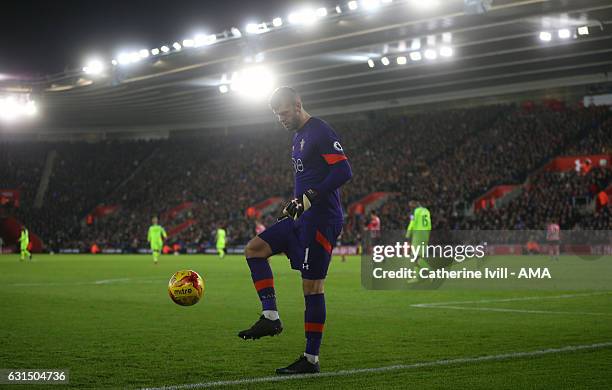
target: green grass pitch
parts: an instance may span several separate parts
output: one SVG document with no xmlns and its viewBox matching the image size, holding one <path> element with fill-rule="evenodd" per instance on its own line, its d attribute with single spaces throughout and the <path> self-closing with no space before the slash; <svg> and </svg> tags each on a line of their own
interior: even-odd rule
<svg viewBox="0 0 612 390">
<path fill-rule="evenodd" d="M 267 389 L 272 388 L 448 388 L 457 389 L 528 388 L 541 389 L 612 388 L 612 294 L 575 292 L 394 291 L 368 291 L 361 288 L 359 258 L 351 256 L 345 264 L 334 257 L 326 286 L 327 320 L 321 352 L 322 371 L 333 375 L 274 382 L 268 379 L 258 383 L 248 382 L 255 378 L 273 376 L 274 369 L 292 362 L 303 350 L 303 300 L 299 273 L 290 270 L 287 259 L 276 257 L 272 260 L 280 314 L 286 328 L 280 336 L 253 341 L 240 340 L 235 334 L 256 320 L 261 309 L 243 257 L 229 256 L 222 260 L 212 256 L 162 256 L 156 267 L 149 256 L 37 255 L 33 263 L 20 263 L 16 255 L 4 255 L 0 257 L 0 369 L 37 369 L 70 368 L 70 388 L 136 388 L 241 380 L 235 387 Z M 204 300 L 192 307 L 181 307 L 171 302 L 167 293 L 167 280 L 178 269 L 195 269 L 206 279 Z M 415 304 L 486 300 L 491 302 L 465 304 L 468 310 L 411 306 Z M 538 355 L 522 354 L 533 351 L 599 344 L 605 345 L 590 349 L 554 351 Z M 338 371 L 394 366 L 406 365 L 393 370 L 351 371 L 336 376 Z M 475 360 L 471 358 L 507 354 L 507 358 Z M 531 297 L 535 299 L 494 302 L 498 299 Z M 54 384 L 53 390 L 67 387 Z M 30 388 L 25 385 L 6 388 Z M 442 360 L 463 359 L 448 363 Z"/>
</svg>

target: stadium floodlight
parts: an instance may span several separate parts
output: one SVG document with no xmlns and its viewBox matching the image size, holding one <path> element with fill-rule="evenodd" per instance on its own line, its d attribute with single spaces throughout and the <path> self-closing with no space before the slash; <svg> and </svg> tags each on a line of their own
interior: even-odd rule
<svg viewBox="0 0 612 390">
<path fill-rule="evenodd" d="M 117 66 L 118 65 L 118 61 L 115 59 L 114 58 L 111 62 L 113 66 Z"/>
<path fill-rule="evenodd" d="M 414 38 L 412 41 L 411 46 L 411 50 L 419 50 L 421 47 L 421 42 L 420 38 Z"/>
<path fill-rule="evenodd" d="M 268 69 L 262 66 L 257 66 L 244 69 L 237 74 L 237 76 L 232 79 L 231 89 L 237 92 L 245 98 L 256 99 L 266 98 L 272 90 L 274 86 L 274 78 L 272 72 Z"/>
<path fill-rule="evenodd" d="M 160 50 L 159 48 L 155 48 L 151 50 L 151 55 L 155 56 L 160 54 Z"/>
<path fill-rule="evenodd" d="M 338 4 L 335 9 L 337 14 L 341 14 L 342 12 L 342 10 L 340 6 Z"/>
<path fill-rule="evenodd" d="M 178 42 L 174 42 L 173 47 L 176 51 L 180 51 L 182 48 L 181 44 Z"/>
<path fill-rule="evenodd" d="M 432 49 L 426 49 L 424 53 L 425 58 L 429 60 L 434 60 L 437 58 L 437 54 L 436 50 Z"/>
<path fill-rule="evenodd" d="M 256 34 L 258 29 L 256 23 L 250 23 L 248 24 L 247 24 L 245 29 L 248 34 Z"/>
<path fill-rule="evenodd" d="M 380 0 L 362 0 L 362 5 L 365 10 L 367 10 L 371 11 L 376 9 L 379 8 L 380 4 Z"/>
<path fill-rule="evenodd" d="M 371 68 L 374 68 L 375 67 L 375 63 L 372 59 L 368 59 L 367 64 L 368 62 L 368 66 Z"/>
<path fill-rule="evenodd" d="M 326 16 L 327 16 L 328 13 L 326 8 L 322 7 L 316 10 L 316 13 L 317 17 L 322 18 Z"/>
<path fill-rule="evenodd" d="M 405 65 L 407 62 L 407 58 L 404 56 L 400 56 L 396 58 L 396 61 L 398 65 Z"/>
<path fill-rule="evenodd" d="M 442 47 L 439 49 L 440 56 L 445 57 L 452 57 L 453 55 L 453 51 L 452 47 L 446 46 Z"/>
<path fill-rule="evenodd" d="M 194 39 L 195 43 L 195 47 L 200 47 L 204 45 L 210 45 L 215 43 L 217 38 L 215 34 L 206 35 L 204 34 L 197 34 Z"/>
<path fill-rule="evenodd" d="M 87 62 L 86 66 L 83 67 L 83 72 L 90 75 L 98 75 L 102 73 L 104 69 L 104 65 L 103 65 L 102 61 L 95 59 L 96 60 L 91 60 Z"/>
<path fill-rule="evenodd" d="M 558 37 L 561 39 L 568 39 L 571 37 L 571 33 L 569 29 L 565 28 L 558 30 Z"/>
<path fill-rule="evenodd" d="M 381 63 L 385 66 L 388 66 L 390 64 L 390 60 L 386 57 L 382 57 L 381 59 Z"/>
<path fill-rule="evenodd" d="M 428 35 L 426 39 L 427 45 L 432 46 L 434 46 L 436 43 L 436 36 L 434 35 Z"/>
<path fill-rule="evenodd" d="M 117 58 L 119 64 L 124 65 L 129 64 L 130 62 L 130 57 L 128 53 L 120 53 L 118 57 Z"/>
<path fill-rule="evenodd" d="M 541 41 L 548 42 L 552 40 L 552 35 L 551 33 L 546 31 L 543 31 L 539 33 L 539 38 Z"/>
<path fill-rule="evenodd" d="M 161 52 L 166 53 L 170 51 L 170 48 L 169 47 L 164 45 L 165 46 L 163 46 L 160 48 Z"/>
<path fill-rule="evenodd" d="M 225 93 L 229 92 L 229 87 L 226 85 L 220 85 L 219 88 L 219 90 L 221 94 L 225 94 Z"/>
<path fill-rule="evenodd" d="M 233 26 L 230 30 L 234 38 L 238 38 L 242 37 L 242 33 L 241 32 L 238 28 L 234 27 Z"/>
<path fill-rule="evenodd" d="M 357 9 L 358 7 L 358 2 L 353 0 L 354 1 L 349 1 L 348 4 L 347 3 L 349 9 L 353 11 Z"/>
<path fill-rule="evenodd" d="M 283 23 L 282 18 L 278 17 L 277 17 L 273 19 L 272 23 L 274 27 L 278 27 L 282 26 Z"/>
<path fill-rule="evenodd" d="M 140 61 L 141 59 L 140 53 L 138 51 L 134 51 L 134 52 L 129 53 L 129 60 L 132 64 L 133 63 Z"/>
<path fill-rule="evenodd" d="M 420 61 L 422 58 L 422 56 L 420 52 L 416 51 L 415 52 L 411 52 L 409 55 L 411 60 L 414 61 Z"/>
<path fill-rule="evenodd" d="M 309 25 L 315 23 L 317 19 L 317 15 L 315 11 L 311 9 L 306 8 L 299 11 L 293 12 L 289 14 L 288 19 L 291 24 L 302 25 Z"/>
<path fill-rule="evenodd" d="M 585 35 L 589 35 L 589 30 L 588 26 L 581 26 L 577 28 L 578 35 L 584 36 Z"/>
<path fill-rule="evenodd" d="M 149 50 L 147 49 L 143 49 L 139 50 L 139 55 L 141 58 L 145 58 L 149 57 Z"/>
<path fill-rule="evenodd" d="M 452 33 L 448 32 L 446 32 L 442 34 L 442 42 L 445 43 L 450 44 L 452 41 Z"/>
<path fill-rule="evenodd" d="M 183 39 L 182 46 L 185 47 L 194 47 L 195 45 L 195 41 L 192 39 L 185 39 L 184 41 Z"/>
</svg>

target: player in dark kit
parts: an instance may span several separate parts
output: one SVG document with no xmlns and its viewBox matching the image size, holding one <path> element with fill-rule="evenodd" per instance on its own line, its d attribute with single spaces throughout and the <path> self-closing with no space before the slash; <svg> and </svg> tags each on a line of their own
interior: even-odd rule
<svg viewBox="0 0 612 390">
<path fill-rule="evenodd" d="M 281 87 L 274 92 L 270 100 L 270 106 L 280 123 L 289 131 L 295 132 L 292 148 L 292 163 L 295 176 L 294 198 L 286 205 L 278 222 L 248 242 L 245 252 L 252 278 L 261 301 L 263 310 L 260 319 L 250 328 L 237 334 L 244 339 L 256 339 L 279 334 L 283 329 L 277 310 L 272 272 L 268 259 L 272 255 L 283 253 L 289 258 L 292 268 L 301 272 L 305 302 L 305 326 L 306 346 L 304 355 L 287 367 L 277 369 L 276 374 L 291 374 L 316 373 L 320 371 L 318 357 L 326 315 L 324 292 L 324 283 L 331 258 L 333 246 L 342 230 L 343 216 L 340 199 L 339 188 L 353 177 L 351 169 L 338 137 L 330 126 L 320 119 L 311 116 L 303 109 L 301 99 L 291 87 Z"/>
</svg>

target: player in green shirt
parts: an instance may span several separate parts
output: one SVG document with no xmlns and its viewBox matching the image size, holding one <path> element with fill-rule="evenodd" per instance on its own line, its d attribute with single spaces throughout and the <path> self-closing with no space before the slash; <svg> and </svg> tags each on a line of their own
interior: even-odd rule
<svg viewBox="0 0 612 390">
<path fill-rule="evenodd" d="M 29 241 L 30 243 L 29 237 L 29 233 L 26 227 L 24 226 L 23 225 L 21 232 L 18 242 L 20 243 L 20 249 L 21 253 L 20 257 L 20 261 L 24 261 L 26 256 L 27 257 L 31 260 L 32 260 L 32 254 L 28 251 Z"/>
<path fill-rule="evenodd" d="M 226 239 L 226 231 L 222 228 L 224 227 L 219 227 L 216 232 L 216 248 L 218 252 L 218 254 L 220 258 L 224 258 L 225 253 Z"/>
<path fill-rule="evenodd" d="M 427 268 L 428 264 L 424 258 L 426 246 L 428 246 L 431 228 L 431 219 L 429 210 L 421 205 L 418 201 L 413 200 L 409 202 L 409 206 L 413 212 L 410 218 L 410 222 L 406 231 L 406 238 L 411 240 L 411 246 L 416 246 L 419 253 L 416 264 L 417 268 Z"/>
<path fill-rule="evenodd" d="M 148 233 L 148 237 L 147 239 L 150 244 L 153 256 L 154 262 L 156 265 L 158 262 L 158 258 L 162 250 L 163 245 L 163 241 L 167 238 L 166 232 L 163 227 L 158 224 L 158 218 L 153 216 L 152 220 L 152 224 L 149 228 Z"/>
</svg>

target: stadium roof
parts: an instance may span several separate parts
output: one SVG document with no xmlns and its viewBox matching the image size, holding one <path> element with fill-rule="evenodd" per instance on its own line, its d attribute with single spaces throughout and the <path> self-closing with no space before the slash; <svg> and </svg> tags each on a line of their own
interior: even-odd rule
<svg viewBox="0 0 612 390">
<path fill-rule="evenodd" d="M 308 110 L 318 115 L 357 112 L 373 109 L 562 86 L 583 85 L 610 81 L 608 74 L 612 69 L 612 3 L 608 0 L 496 0 L 486 13 L 466 13 L 462 0 L 445 1 L 436 9 L 418 12 L 397 0 L 375 11 L 359 10 L 321 19 L 314 26 L 287 26 L 262 34 L 243 34 L 241 38 L 226 39 L 205 47 L 189 49 L 163 56 L 151 56 L 135 64 L 111 66 L 104 76 L 92 77 L 79 71 L 22 83 L 18 87 L 28 89 L 40 104 L 41 118 L 29 126 L 35 131 L 116 131 L 192 129 L 231 126 L 272 121 L 264 100 L 257 103 L 244 101 L 233 93 L 219 93 L 221 79 L 246 66 L 245 58 L 259 54 L 265 58 L 258 66 L 269 66 L 276 78 L 276 85 L 293 85 L 302 95 Z M 409 56 L 412 51 L 425 55 L 428 36 L 438 58 L 415 61 Z M 440 57 L 441 47 L 452 47 L 453 56 Z M 578 35 L 577 27 L 589 25 L 588 35 Z M 571 35 L 568 39 L 559 37 L 559 30 L 568 28 Z M 411 50 L 414 38 L 419 38 L 421 49 Z M 406 64 L 398 64 L 397 56 L 406 58 Z M 382 56 L 389 60 L 389 66 L 382 63 Z M 543 30 L 551 36 L 539 36 Z"/>
</svg>

